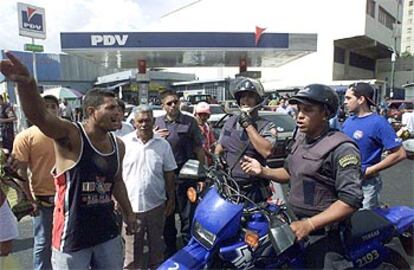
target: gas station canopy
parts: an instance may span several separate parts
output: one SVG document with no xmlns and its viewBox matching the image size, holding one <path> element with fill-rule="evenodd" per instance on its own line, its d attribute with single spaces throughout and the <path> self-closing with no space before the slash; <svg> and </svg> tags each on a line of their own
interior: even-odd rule
<svg viewBox="0 0 414 270">
<path fill-rule="evenodd" d="M 96 63 L 100 63 L 107 67 L 127 69 L 137 67 L 138 60 L 146 60 L 147 67 L 236 67 L 240 66 L 241 61 L 245 61 L 248 67 L 277 67 L 316 51 L 317 47 L 317 34 L 264 33 L 258 36 L 254 33 L 230 32 L 99 32 L 95 33 L 61 33 L 61 50 L 72 55 L 77 55 Z"/>
</svg>

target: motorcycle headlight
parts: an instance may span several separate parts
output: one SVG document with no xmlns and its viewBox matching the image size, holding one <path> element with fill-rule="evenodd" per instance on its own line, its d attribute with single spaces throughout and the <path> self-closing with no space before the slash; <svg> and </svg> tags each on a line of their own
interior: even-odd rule
<svg viewBox="0 0 414 270">
<path fill-rule="evenodd" d="M 202 227 L 202 226 L 199 222 L 195 221 L 194 223 L 193 230 L 193 234 L 196 239 L 203 245 L 207 248 L 210 249 L 212 248 L 216 239 L 216 235 L 213 233 Z"/>
</svg>

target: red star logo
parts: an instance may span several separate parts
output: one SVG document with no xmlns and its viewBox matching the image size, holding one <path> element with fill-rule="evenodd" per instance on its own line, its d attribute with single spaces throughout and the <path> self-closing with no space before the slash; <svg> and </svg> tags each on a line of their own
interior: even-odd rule
<svg viewBox="0 0 414 270">
<path fill-rule="evenodd" d="M 34 14 L 35 14 L 36 10 L 35 8 L 27 7 L 27 13 L 29 22 Z"/>
<path fill-rule="evenodd" d="M 259 42 L 263 32 L 267 29 L 265 28 L 263 28 L 256 26 L 255 39 L 255 45 L 257 46 Z"/>
</svg>

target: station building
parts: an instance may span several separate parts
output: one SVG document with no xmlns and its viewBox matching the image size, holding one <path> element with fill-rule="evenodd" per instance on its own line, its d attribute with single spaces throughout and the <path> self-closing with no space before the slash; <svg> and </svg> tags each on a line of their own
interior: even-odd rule
<svg viewBox="0 0 414 270">
<path fill-rule="evenodd" d="M 413 82 L 413 78 L 391 74 L 391 58 L 393 51 L 399 53 L 401 44 L 400 28 L 402 20 L 403 8 L 402 2 L 397 0 L 312 0 L 268 1 L 264 0 L 250 1 L 229 0 L 224 2 L 219 0 L 200 0 L 165 15 L 158 24 L 153 26 L 150 30 L 172 31 L 176 29 L 183 31 L 244 31 L 258 25 L 267 29 L 263 32 L 316 33 L 318 39 L 316 52 L 276 68 L 262 68 L 262 81 L 267 89 L 289 89 L 317 82 L 335 86 L 344 86 L 352 82 L 361 80 L 375 82 L 380 91 L 379 95 L 390 94 L 391 81 L 394 80 L 394 88 L 399 88 L 408 81 Z M 397 57 L 395 71 L 397 74 L 399 59 Z M 231 75 L 221 71 L 224 77 Z"/>
</svg>

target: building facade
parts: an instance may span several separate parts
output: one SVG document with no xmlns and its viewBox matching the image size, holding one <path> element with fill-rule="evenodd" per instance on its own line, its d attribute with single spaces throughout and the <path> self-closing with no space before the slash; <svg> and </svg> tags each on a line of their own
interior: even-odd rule
<svg viewBox="0 0 414 270">
<path fill-rule="evenodd" d="M 414 54 L 414 0 L 405 0 L 404 3 L 403 21 L 402 26 L 401 48 L 402 53 L 406 52 L 412 55 Z"/>
<path fill-rule="evenodd" d="M 287 88 L 294 86 L 301 86 L 316 82 L 335 85 L 335 81 L 348 81 L 377 79 L 377 62 L 383 59 L 390 61 L 393 50 L 399 51 L 401 39 L 398 35 L 398 27 L 401 23 L 403 7 L 401 2 L 397 0 L 311 0 L 270 1 L 262 0 L 253 1 L 243 0 L 201 0 L 164 16 L 158 25 L 154 25 L 150 30 L 172 31 L 177 28 L 186 31 L 244 31 L 253 30 L 256 25 L 266 28 L 265 32 L 314 33 L 318 35 L 317 51 L 313 53 L 279 67 L 262 69 L 262 81 L 267 90 Z M 221 71 L 224 77 L 234 77 L 234 69 L 233 74 Z M 211 12 L 204 12 L 210 9 L 214 14 L 213 18 Z M 195 71 L 201 79 L 209 79 L 201 76 Z"/>
</svg>

